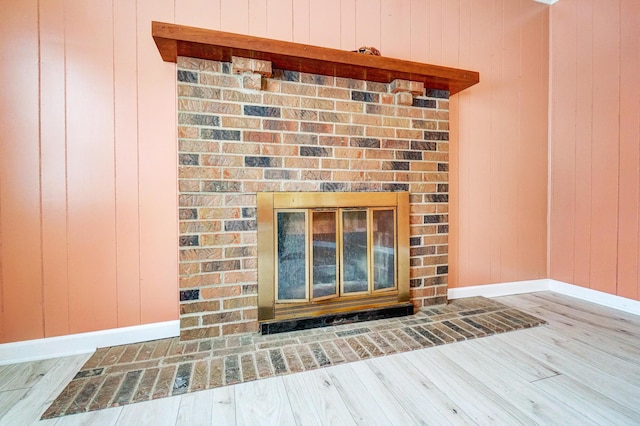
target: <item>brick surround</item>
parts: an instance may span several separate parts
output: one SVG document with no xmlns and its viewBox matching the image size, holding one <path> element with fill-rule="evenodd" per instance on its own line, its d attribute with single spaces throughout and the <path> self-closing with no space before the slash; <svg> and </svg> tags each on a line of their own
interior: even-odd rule
<svg viewBox="0 0 640 426">
<path fill-rule="evenodd" d="M 395 80 L 389 84 L 272 69 L 270 62 L 237 58 L 230 63 L 180 57 L 178 61 L 179 210 L 180 314 L 181 339 L 186 340 L 257 331 L 257 290 L 256 193 L 264 191 L 409 191 L 411 204 L 410 229 L 411 300 L 416 308 L 445 303 L 447 287 L 448 217 L 448 169 L 449 109 L 448 92 L 424 89 L 421 82 Z"/>
</svg>

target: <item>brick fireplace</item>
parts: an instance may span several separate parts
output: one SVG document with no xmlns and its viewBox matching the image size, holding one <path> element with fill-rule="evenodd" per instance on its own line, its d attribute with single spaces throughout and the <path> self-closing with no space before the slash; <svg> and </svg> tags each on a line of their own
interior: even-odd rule
<svg viewBox="0 0 640 426">
<path fill-rule="evenodd" d="M 178 108 L 180 325 L 183 340 L 258 331 L 258 297 L 257 194 L 263 192 L 409 192 L 409 285 L 409 299 L 415 308 L 446 303 L 448 262 L 449 91 L 425 87 L 422 81 L 398 78 L 385 82 L 277 68 L 270 59 L 233 55 L 228 61 L 189 57 L 177 55 Z"/>
</svg>

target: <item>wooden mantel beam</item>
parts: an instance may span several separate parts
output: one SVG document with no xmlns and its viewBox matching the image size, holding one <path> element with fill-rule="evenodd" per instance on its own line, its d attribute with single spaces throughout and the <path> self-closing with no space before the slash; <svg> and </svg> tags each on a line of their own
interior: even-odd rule
<svg viewBox="0 0 640 426">
<path fill-rule="evenodd" d="M 177 57 L 181 56 L 228 62 L 235 56 L 271 61 L 273 68 L 387 83 L 397 79 L 423 82 L 426 88 L 448 90 L 453 95 L 479 82 L 478 72 L 421 63 L 380 56 L 366 55 L 353 52 L 251 36 L 198 28 L 154 21 L 152 25 L 152 35 L 164 61 L 177 63 Z"/>
</svg>

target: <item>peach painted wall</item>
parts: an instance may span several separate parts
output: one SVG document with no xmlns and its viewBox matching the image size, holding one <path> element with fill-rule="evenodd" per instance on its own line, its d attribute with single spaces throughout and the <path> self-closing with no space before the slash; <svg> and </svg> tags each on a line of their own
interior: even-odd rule
<svg viewBox="0 0 640 426">
<path fill-rule="evenodd" d="M 551 8 L 551 120 L 550 124 L 551 168 L 550 211 L 550 277 L 561 281 L 637 300 L 639 296 L 640 237 L 640 4 L 637 0 L 562 0 Z"/>
<path fill-rule="evenodd" d="M 344 49 L 367 45 L 379 47 L 386 56 L 478 70 L 482 83 L 452 98 L 451 245 L 450 286 L 460 286 L 539 278 L 546 274 L 547 111 L 549 7 L 529 0 L 114 0 L 26 0 L 10 2 L 0 17 L 0 175 L 0 343 L 178 319 L 175 97 L 175 65 L 162 62 L 150 36 L 150 21 L 157 20 Z"/>
</svg>

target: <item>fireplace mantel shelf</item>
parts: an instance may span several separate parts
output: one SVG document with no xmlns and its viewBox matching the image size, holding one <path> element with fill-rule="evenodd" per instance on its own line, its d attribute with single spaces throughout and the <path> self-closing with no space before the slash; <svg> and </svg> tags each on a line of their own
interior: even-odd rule
<svg viewBox="0 0 640 426">
<path fill-rule="evenodd" d="M 152 26 L 152 34 L 163 60 L 167 62 L 177 62 L 177 56 L 193 57 L 210 60 L 230 62 L 232 56 L 236 56 L 271 61 L 274 68 L 317 74 L 388 83 L 396 79 L 424 82 L 425 88 L 448 90 L 453 95 L 479 82 L 478 72 L 421 63 L 380 56 L 366 55 L 354 52 L 290 42 L 192 27 L 153 21 Z"/>
</svg>

